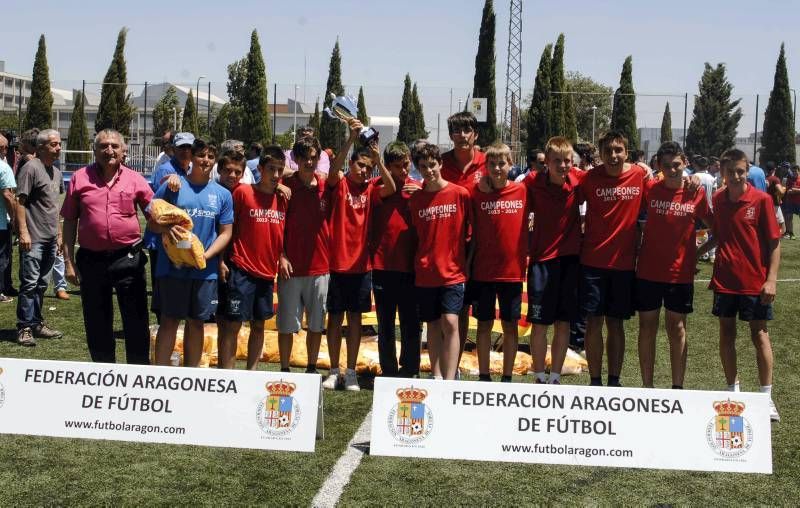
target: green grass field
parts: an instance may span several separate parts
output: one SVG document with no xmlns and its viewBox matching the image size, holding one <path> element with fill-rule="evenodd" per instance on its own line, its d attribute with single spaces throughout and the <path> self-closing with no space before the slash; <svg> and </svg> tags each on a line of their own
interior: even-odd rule
<svg viewBox="0 0 800 508">
<path fill-rule="evenodd" d="M 308 505 L 369 410 L 373 392 L 366 390 L 359 393 L 325 392 L 325 439 L 317 442 L 317 452 L 311 454 L 4 435 L 0 437 L 0 506 L 56 505 Z M 770 329 L 775 355 L 775 382 L 773 395 L 783 420 L 773 426 L 773 476 L 663 471 L 390 458 L 365 456 L 340 499 L 340 505 L 526 505 L 533 504 L 630 505 L 797 505 L 800 501 L 800 440 L 794 426 L 800 413 L 800 355 L 796 354 L 798 321 L 795 311 L 800 298 L 800 282 L 783 282 L 778 284 L 778 296 Z M 14 343 L 15 303 L 0 305 L 0 356 L 88 361 L 78 295 L 66 303 L 55 299 L 49 291 L 45 304 L 45 319 L 66 334 L 62 340 L 40 341 L 36 348 L 23 348 Z M 719 389 L 725 386 L 717 351 L 717 323 L 710 314 L 711 296 L 704 283 L 696 284 L 695 311 L 688 324 L 689 354 L 686 388 Z M 754 351 L 744 326 L 739 328 L 739 365 L 743 391 L 757 390 Z M 639 386 L 636 334 L 636 318 L 626 324 L 628 347 L 622 381 L 626 386 Z M 784 241 L 780 279 L 800 279 L 800 241 Z M 660 333 L 655 385 L 670 387 L 666 338 Z M 565 383 L 588 384 L 588 374 L 564 378 Z M 709 279 L 709 265 L 704 264 L 698 278 Z M 125 358 L 121 340 L 118 345 L 118 358 Z M 514 380 L 531 383 L 530 376 Z M 681 436 L 661 436 L 669 440 Z"/>
</svg>

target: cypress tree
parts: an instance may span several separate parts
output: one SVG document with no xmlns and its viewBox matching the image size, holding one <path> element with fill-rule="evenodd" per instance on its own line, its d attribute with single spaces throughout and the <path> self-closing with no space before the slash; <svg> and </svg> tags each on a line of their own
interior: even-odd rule
<svg viewBox="0 0 800 508">
<path fill-rule="evenodd" d="M 639 137 L 636 122 L 635 99 L 632 77 L 632 56 L 628 56 L 624 62 L 620 78 L 620 84 L 614 96 L 614 106 L 612 114 L 611 128 L 623 132 L 628 140 L 628 151 L 637 150 L 639 146 Z"/>
<path fill-rule="evenodd" d="M 133 116 L 134 108 L 131 102 L 131 94 L 127 93 L 127 77 L 126 62 L 124 56 L 125 43 L 128 29 L 123 27 L 119 32 L 113 57 L 103 81 L 101 96 L 95 123 L 95 132 L 108 128 L 118 130 L 126 139 L 130 134 L 130 126 Z"/>
<path fill-rule="evenodd" d="M 199 131 L 198 118 L 195 102 L 193 95 L 193 91 L 190 89 L 184 106 L 181 130 L 185 132 L 192 132 L 196 137 L 200 135 Z"/>
<path fill-rule="evenodd" d="M 324 114 L 321 119 L 319 133 L 319 139 L 323 149 L 330 148 L 337 152 L 344 144 L 346 135 L 346 127 L 338 118 L 330 118 Z M 326 86 L 326 90 L 323 102 L 324 108 L 330 107 L 332 103 L 331 94 L 338 96 L 344 95 L 344 89 L 341 78 L 341 57 L 339 43 L 337 39 L 330 58 L 329 67 L 329 72 Z"/>
<path fill-rule="evenodd" d="M 487 98 L 487 121 L 479 123 L 478 130 L 478 145 L 488 146 L 498 138 L 496 114 L 495 60 L 495 16 L 492 0 L 485 0 L 479 34 L 478 48 L 475 59 L 474 85 L 472 94 L 472 98 Z"/>
<path fill-rule="evenodd" d="M 671 114 L 670 109 L 669 102 L 667 102 L 665 108 L 662 119 L 660 135 L 660 142 L 663 143 L 668 141 L 672 141 L 672 137 Z"/>
<path fill-rule="evenodd" d="M 174 110 L 178 107 L 179 101 L 177 97 L 176 89 L 171 85 L 159 100 L 154 107 L 152 112 L 153 122 L 153 129 L 152 134 L 154 142 L 159 142 L 164 133 L 169 130 L 176 130 L 177 126 L 173 125 L 175 117 Z"/>
<path fill-rule="evenodd" d="M 246 79 L 247 57 L 242 58 L 242 59 L 228 65 L 227 69 L 228 73 L 227 90 L 230 108 L 228 113 L 229 119 L 227 134 L 228 138 L 243 140 L 244 137 L 243 128 L 244 93 L 244 88 Z"/>
<path fill-rule="evenodd" d="M 415 110 L 412 92 L 412 85 L 410 75 L 406 74 L 404 82 L 404 87 L 399 116 L 399 124 L 397 140 L 407 143 L 411 143 L 417 139 L 416 134 L 416 126 L 417 128 L 416 118 L 417 114 Z"/>
<path fill-rule="evenodd" d="M 224 140 L 228 139 L 228 134 L 230 126 L 230 117 L 231 107 L 229 103 L 224 104 L 213 118 L 211 127 L 210 128 L 210 138 L 219 146 Z"/>
<path fill-rule="evenodd" d="M 248 145 L 255 142 L 267 144 L 271 142 L 272 137 L 269 113 L 267 82 L 265 66 L 257 32 L 254 28 L 251 34 L 250 48 L 246 58 L 246 75 L 242 92 L 242 100 L 245 107 L 241 110 L 242 126 L 242 140 Z"/>
<path fill-rule="evenodd" d="M 739 107 L 740 99 L 730 101 L 733 87 L 727 80 L 725 73 L 725 64 L 719 64 L 714 68 L 707 62 L 699 84 L 699 94 L 696 99 L 693 110 L 693 116 L 686 135 L 685 150 L 690 154 L 700 154 L 708 156 L 719 156 L 726 150 L 735 146 L 735 140 L 737 128 L 743 112 Z"/>
<path fill-rule="evenodd" d="M 558 38 L 553 51 L 550 76 L 550 90 L 551 94 L 550 109 L 550 132 L 555 136 L 568 136 L 567 127 L 566 111 L 567 96 L 562 93 L 567 91 L 565 86 L 564 73 L 564 35 L 562 32 Z"/>
<path fill-rule="evenodd" d="M 771 161 L 776 163 L 787 162 L 794 164 L 796 160 L 795 145 L 795 130 L 793 110 L 790 94 L 790 89 L 784 49 L 784 45 L 782 42 L 776 66 L 773 88 L 771 92 L 766 110 L 761 141 L 762 148 L 760 154 L 761 164 Z"/>
<path fill-rule="evenodd" d="M 358 113 L 358 120 L 365 126 L 369 124 L 369 118 L 366 107 L 364 94 L 363 87 L 360 87 L 358 97 L 357 103 Z"/>
<path fill-rule="evenodd" d="M 578 141 L 576 113 L 574 98 L 572 94 L 566 94 L 564 103 L 565 135 L 571 142 L 574 146 Z M 565 91 L 570 92 L 572 91 L 568 84 L 565 84 Z"/>
<path fill-rule="evenodd" d="M 26 111 L 23 124 L 25 130 L 35 128 L 42 130 L 50 127 L 52 123 L 52 107 L 53 99 L 50 87 L 48 63 L 47 64 L 45 36 L 42 34 L 39 39 L 37 51 L 35 57 L 32 76 L 31 92 Z"/>
<path fill-rule="evenodd" d="M 412 88 L 412 101 L 415 114 L 415 139 L 427 139 L 429 133 L 425 128 L 425 120 L 423 107 L 419 98 L 417 85 L 415 81 Z"/>
<path fill-rule="evenodd" d="M 77 92 L 75 97 L 70 126 L 68 133 L 67 146 L 67 151 L 85 151 L 90 150 L 90 143 L 89 136 L 84 109 L 84 98 L 82 92 Z M 86 164 L 91 160 L 88 154 L 72 153 L 68 153 L 65 161 L 69 164 Z"/>
<path fill-rule="evenodd" d="M 536 75 L 534 89 L 526 120 L 527 142 L 527 151 L 544 148 L 550 136 L 550 125 L 549 121 L 551 96 L 550 95 L 550 79 L 552 44 L 547 44 L 543 50 Z"/>
<path fill-rule="evenodd" d="M 320 124 L 320 120 L 321 122 L 320 115 L 319 102 L 318 98 L 315 104 L 315 109 L 313 114 L 309 120 L 308 125 L 313 128 L 316 135 L 319 136 Z"/>
</svg>

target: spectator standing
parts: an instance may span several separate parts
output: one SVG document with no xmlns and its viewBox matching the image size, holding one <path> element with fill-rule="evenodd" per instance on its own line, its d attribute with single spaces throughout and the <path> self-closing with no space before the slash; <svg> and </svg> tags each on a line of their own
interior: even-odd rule
<svg viewBox="0 0 800 508">
<path fill-rule="evenodd" d="M 14 300 L 7 294 L 9 289 L 13 289 L 6 279 L 5 275 L 11 263 L 12 235 L 13 223 L 8 219 L 14 217 L 16 205 L 14 195 L 16 183 L 12 169 L 4 159 L 8 148 L 8 140 L 0 134 L 0 192 L 3 196 L 0 200 L 0 303 L 8 303 Z"/>
</svg>

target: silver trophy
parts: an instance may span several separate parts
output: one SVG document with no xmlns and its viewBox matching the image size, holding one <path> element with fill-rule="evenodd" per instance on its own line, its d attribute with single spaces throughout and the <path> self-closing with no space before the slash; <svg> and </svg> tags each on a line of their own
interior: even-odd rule
<svg viewBox="0 0 800 508">
<path fill-rule="evenodd" d="M 356 100 L 351 96 L 337 96 L 331 92 L 332 106 L 324 109 L 324 113 L 330 118 L 338 119 L 346 123 L 351 119 L 357 118 L 358 114 L 358 108 L 356 104 Z M 368 126 L 363 126 L 359 135 L 360 142 L 365 146 L 378 139 L 378 132 L 374 129 Z"/>
</svg>

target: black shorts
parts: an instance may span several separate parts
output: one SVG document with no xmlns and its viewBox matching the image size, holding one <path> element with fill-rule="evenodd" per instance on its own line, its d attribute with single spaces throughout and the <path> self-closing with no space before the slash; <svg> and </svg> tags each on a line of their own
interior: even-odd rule
<svg viewBox="0 0 800 508">
<path fill-rule="evenodd" d="M 274 316 L 273 297 L 274 280 L 255 277 L 245 272 L 229 261 L 228 283 L 219 285 L 226 287 L 222 292 L 225 299 L 220 301 L 223 307 L 222 316 L 229 321 L 239 322 L 268 320 Z"/>
<path fill-rule="evenodd" d="M 534 262 L 530 264 L 528 271 L 528 308 L 527 319 L 530 323 L 546 325 L 551 325 L 557 321 L 572 322 L 577 319 L 579 307 L 578 294 L 578 285 L 580 269 L 578 256 L 563 256 L 542 262 Z"/>
<path fill-rule="evenodd" d="M 668 283 L 652 281 L 636 278 L 636 311 L 650 311 L 659 310 L 662 306 L 666 309 L 673 312 L 681 314 L 688 314 L 693 312 L 693 306 L 694 284 Z"/>
<path fill-rule="evenodd" d="M 737 313 L 741 321 L 768 321 L 773 319 L 773 313 L 772 304 L 763 304 L 760 300 L 760 296 L 735 294 L 721 293 L 715 292 L 713 301 L 712 314 L 717 317 L 726 318 L 736 317 Z"/>
<path fill-rule="evenodd" d="M 474 293 L 476 297 L 472 315 L 479 321 L 493 321 L 495 317 L 495 302 L 499 300 L 500 320 L 510 322 L 517 322 L 521 316 L 522 282 L 494 282 L 472 281 Z"/>
<path fill-rule="evenodd" d="M 579 289 L 579 296 L 582 310 L 586 315 L 603 316 L 620 319 L 629 319 L 633 314 L 633 295 L 635 287 L 635 271 L 630 271 L 606 269 L 582 265 Z"/>
<path fill-rule="evenodd" d="M 331 271 L 327 297 L 327 311 L 333 314 L 337 314 L 345 312 L 353 312 L 363 313 L 371 311 L 371 272 L 351 274 L 337 273 Z"/>
<path fill-rule="evenodd" d="M 462 308 L 464 300 L 465 284 L 462 283 L 452 285 L 435 287 L 415 287 L 419 308 L 419 317 L 422 322 L 429 322 L 438 320 L 442 314 L 459 314 Z"/>
<path fill-rule="evenodd" d="M 163 316 L 174 319 L 191 319 L 204 321 L 210 318 L 216 311 L 218 303 L 217 286 L 218 281 L 214 279 L 210 280 L 188 279 L 165 277 L 159 278 L 160 310 Z"/>
</svg>

